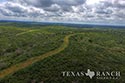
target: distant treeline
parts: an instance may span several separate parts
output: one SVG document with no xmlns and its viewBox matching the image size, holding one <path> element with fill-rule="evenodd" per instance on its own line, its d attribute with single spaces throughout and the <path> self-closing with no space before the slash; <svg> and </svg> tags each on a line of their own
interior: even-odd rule
<svg viewBox="0 0 125 83">
<path fill-rule="evenodd" d="M 36 22 L 22 21 L 7 21 L 5 20 L 3 21 L 4 20 L 0 21 L 0 25 L 6 25 L 11 23 L 12 25 L 20 27 L 27 27 L 40 26 L 46 26 L 50 25 L 48 26 L 52 25 L 55 26 L 53 25 L 60 26 L 65 26 L 69 27 L 82 28 L 123 28 L 121 29 L 125 28 L 125 26 L 121 25 L 112 25 L 98 24 L 83 24 L 69 23 L 64 23 L 50 22 Z"/>
</svg>

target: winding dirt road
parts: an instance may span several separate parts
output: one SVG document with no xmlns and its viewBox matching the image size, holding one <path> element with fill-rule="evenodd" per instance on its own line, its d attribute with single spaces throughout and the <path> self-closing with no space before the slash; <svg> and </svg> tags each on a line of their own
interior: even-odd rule
<svg viewBox="0 0 125 83">
<path fill-rule="evenodd" d="M 75 33 L 77 34 L 71 34 L 66 36 L 63 41 L 62 45 L 58 48 L 54 50 L 48 52 L 39 56 L 33 57 L 25 61 L 18 64 L 12 66 L 8 68 L 1 71 L 0 72 L 0 78 L 5 78 L 3 77 L 10 75 L 8 74 L 12 74 L 18 71 L 31 65 L 34 63 L 35 63 L 48 57 L 56 54 L 61 52 L 62 51 L 66 48 L 68 47 L 69 43 L 69 39 L 70 37 L 75 35 L 80 33 Z"/>
</svg>

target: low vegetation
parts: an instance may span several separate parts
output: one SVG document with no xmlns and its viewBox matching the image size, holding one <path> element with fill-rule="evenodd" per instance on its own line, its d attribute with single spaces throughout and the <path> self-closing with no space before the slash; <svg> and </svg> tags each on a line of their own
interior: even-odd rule
<svg viewBox="0 0 125 83">
<path fill-rule="evenodd" d="M 0 83 L 53 83 L 104 83 L 124 83 L 125 81 L 125 33 L 125 29 L 95 28 L 74 28 L 58 26 L 41 26 L 37 25 L 31 26 L 26 25 L 24 26 L 18 26 L 15 24 L 8 23 L 7 25 L 0 25 L 0 72 L 15 65 L 26 61 L 33 57 L 39 56 L 51 51 L 59 48 L 63 43 L 66 36 L 72 34 L 76 34 L 69 38 L 69 45 L 62 51 L 32 64 L 26 67 L 8 75 L 5 77 L 0 79 Z M 116 80 L 98 80 L 94 77 L 91 81 L 90 78 L 85 76 L 83 77 L 63 77 L 61 72 L 64 71 L 87 71 L 85 70 L 90 69 L 94 71 L 120 71 L 121 73 L 121 78 Z M 79 33 L 84 33 L 82 34 L 77 34 Z"/>
</svg>

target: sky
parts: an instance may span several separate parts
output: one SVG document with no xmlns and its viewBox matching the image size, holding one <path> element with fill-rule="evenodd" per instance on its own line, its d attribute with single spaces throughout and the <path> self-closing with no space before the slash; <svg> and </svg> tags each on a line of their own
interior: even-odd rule
<svg viewBox="0 0 125 83">
<path fill-rule="evenodd" d="M 103 23 L 108 24 L 106 23 L 121 24 L 125 24 L 125 0 L 0 0 L 0 20 L 16 20 L 27 21 L 31 21 L 48 22 L 46 21 L 53 22 L 72 22 L 89 23 Z"/>
</svg>

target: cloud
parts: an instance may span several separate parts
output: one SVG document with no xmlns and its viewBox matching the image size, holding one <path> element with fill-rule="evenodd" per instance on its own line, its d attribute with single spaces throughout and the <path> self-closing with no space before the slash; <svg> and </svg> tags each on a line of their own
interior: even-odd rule
<svg viewBox="0 0 125 83">
<path fill-rule="evenodd" d="M 45 13 L 46 12 L 42 9 L 36 8 L 37 7 L 32 7 L 28 6 L 30 7 L 22 6 L 22 5 L 17 3 L 7 2 L 8 3 L 3 3 L 1 6 L 0 10 L 1 14 L 2 14 L 6 16 L 11 16 L 24 17 L 29 17 L 29 16 L 33 17 L 41 15 Z"/>
<path fill-rule="evenodd" d="M 61 5 L 73 5 L 71 6 L 76 5 L 74 6 L 82 4 L 86 1 L 84 0 L 53 0 L 54 3 Z"/>
<path fill-rule="evenodd" d="M 125 15 L 124 10 L 125 12 L 125 0 L 9 0 L 5 2 L 1 2 L 0 7 L 0 15 L 10 18 L 11 17 L 16 17 L 16 18 L 20 17 L 24 17 L 30 20 L 30 18 L 38 20 L 39 18 L 39 21 L 47 21 L 45 20 L 52 21 L 75 21 L 79 22 L 86 21 L 103 21 L 103 22 L 116 20 L 121 21 L 125 21 Z"/>
<path fill-rule="evenodd" d="M 49 7 L 45 7 L 44 10 L 54 12 L 61 10 L 61 7 L 60 6 L 56 4 L 53 4 Z"/>
<path fill-rule="evenodd" d="M 22 0 L 28 5 L 32 5 L 36 7 L 48 7 L 52 5 L 53 3 L 53 1 L 51 0 Z"/>
</svg>

